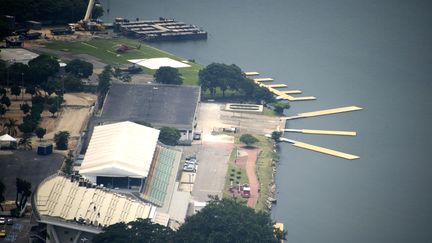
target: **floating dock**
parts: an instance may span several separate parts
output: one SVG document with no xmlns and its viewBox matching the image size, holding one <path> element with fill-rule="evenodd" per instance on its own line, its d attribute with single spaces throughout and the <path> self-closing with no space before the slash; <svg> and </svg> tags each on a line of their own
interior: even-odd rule
<svg viewBox="0 0 432 243">
<path fill-rule="evenodd" d="M 342 107 L 338 108 L 330 109 L 315 111 L 312 112 L 300 113 L 295 116 L 287 117 L 283 117 L 282 119 L 290 120 L 293 119 L 303 118 L 310 117 L 321 116 L 339 113 L 349 112 L 353 111 L 362 110 L 363 108 L 356 106 L 350 106 L 346 107 Z"/>
<path fill-rule="evenodd" d="M 334 150 L 329 149 L 322 147 L 317 146 L 301 142 L 289 139 L 283 138 L 282 138 L 279 140 L 287 142 L 293 145 L 294 146 L 301 148 L 306 149 L 313 151 L 318 152 L 325 154 L 331 155 L 337 157 L 343 158 L 349 160 L 353 160 L 358 159 L 361 157 L 354 155 L 345 153 Z"/>
<path fill-rule="evenodd" d="M 283 91 L 280 91 L 286 94 L 300 94 L 303 92 L 300 90 L 287 90 Z"/>
<path fill-rule="evenodd" d="M 244 75 L 247 76 L 258 76 L 259 74 L 259 72 L 252 71 L 250 72 L 244 72 Z"/>
<path fill-rule="evenodd" d="M 200 28 L 194 25 L 186 24 L 185 23 L 176 21 L 172 19 L 160 18 L 157 20 L 151 20 L 129 21 L 122 18 L 116 18 L 114 25 L 114 31 L 120 32 L 124 35 L 131 37 L 137 38 L 143 41 L 147 41 L 151 42 L 162 41 L 185 40 L 190 40 L 207 39 L 207 33 Z"/>
<path fill-rule="evenodd" d="M 276 88 L 282 88 L 289 87 L 285 84 L 269 84 L 271 85 L 266 85 L 267 87 Z"/>
<path fill-rule="evenodd" d="M 256 78 L 254 79 L 253 79 L 255 83 L 267 82 L 271 82 L 275 80 L 271 78 Z"/>
<path fill-rule="evenodd" d="M 301 101 L 312 100 L 316 100 L 316 97 L 312 96 L 296 97 L 294 97 L 285 93 L 284 92 L 268 86 L 268 85 L 261 84 L 261 86 L 266 88 L 271 92 L 282 99 L 284 99 L 290 101 Z"/>
<path fill-rule="evenodd" d="M 327 135 L 349 136 L 355 136 L 357 135 L 355 131 L 344 131 L 326 130 L 321 130 L 303 129 L 284 129 L 281 131 L 289 132 L 293 132 L 307 134 Z"/>
</svg>

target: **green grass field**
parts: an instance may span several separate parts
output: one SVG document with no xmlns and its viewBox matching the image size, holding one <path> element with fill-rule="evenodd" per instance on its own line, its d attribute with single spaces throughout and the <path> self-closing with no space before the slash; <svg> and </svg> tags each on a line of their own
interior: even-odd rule
<svg viewBox="0 0 432 243">
<path fill-rule="evenodd" d="M 103 39 L 87 41 L 77 41 L 71 42 L 59 41 L 55 41 L 46 45 L 47 48 L 60 51 L 65 51 L 77 54 L 87 54 L 96 57 L 102 62 L 108 64 L 127 64 L 129 59 L 142 59 L 162 57 L 168 57 L 178 61 L 184 61 L 186 60 L 176 56 L 153 47 L 133 39 L 121 38 L 107 40 Z M 198 84 L 198 71 L 203 68 L 201 65 L 194 63 L 188 63 L 192 67 L 184 68 L 180 68 L 179 70 L 184 80 L 184 84 L 194 85 Z M 132 47 L 141 47 L 138 49 L 130 50 L 121 54 L 116 53 L 115 48 L 122 44 Z M 145 72 L 152 75 L 154 74 L 155 70 L 144 68 Z"/>
</svg>

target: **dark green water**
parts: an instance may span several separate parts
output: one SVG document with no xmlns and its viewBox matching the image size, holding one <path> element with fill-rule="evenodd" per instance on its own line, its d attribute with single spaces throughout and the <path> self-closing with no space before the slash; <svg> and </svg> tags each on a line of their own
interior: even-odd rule
<svg viewBox="0 0 432 243">
<path fill-rule="evenodd" d="M 205 64 L 213 62 L 236 63 L 246 71 L 257 71 L 295 89 L 303 90 L 304 94 L 318 97 L 317 101 L 292 103 L 289 114 L 352 105 L 364 107 L 364 111 L 291 121 L 288 126 L 294 128 L 353 130 L 359 132 L 357 137 L 338 137 L 296 134 L 289 134 L 290 138 L 362 156 L 360 160 L 348 161 L 284 145 L 281 149 L 281 164 L 278 169 L 277 181 L 278 191 L 278 204 L 273 211 L 273 218 L 284 223 L 289 232 L 288 242 L 432 242 L 432 63 L 432 1 L 374 0 L 335 0 L 331 1 L 303 0 L 240 0 L 236 1 L 182 0 L 141 1 L 137 0 L 105 0 L 111 9 L 109 19 L 118 16 L 147 19 L 165 16 L 201 26 L 210 33 L 208 41 L 159 44 L 155 46 L 183 57 Z"/>
</svg>

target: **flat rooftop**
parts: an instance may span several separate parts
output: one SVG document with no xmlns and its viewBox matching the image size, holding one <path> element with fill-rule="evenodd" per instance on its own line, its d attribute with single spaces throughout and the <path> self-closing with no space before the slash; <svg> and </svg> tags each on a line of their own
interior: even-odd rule
<svg viewBox="0 0 432 243">
<path fill-rule="evenodd" d="M 4 60 L 12 62 L 16 62 L 26 64 L 32 59 L 33 59 L 39 56 L 39 55 L 35 53 L 22 48 L 2 48 L 0 54 L 0 58 Z"/>
<path fill-rule="evenodd" d="M 144 121 L 150 123 L 155 126 L 168 126 L 175 127 L 179 129 L 189 129 L 193 126 L 195 114 L 200 93 L 200 87 L 196 86 L 176 85 L 148 84 L 129 84 L 113 83 L 107 96 L 100 119 L 97 120 L 114 121 L 126 120 L 133 121 Z"/>
</svg>

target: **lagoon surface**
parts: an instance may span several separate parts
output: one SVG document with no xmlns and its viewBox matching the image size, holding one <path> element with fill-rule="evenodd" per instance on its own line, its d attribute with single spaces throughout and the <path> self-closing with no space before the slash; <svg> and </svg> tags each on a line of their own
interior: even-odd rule
<svg viewBox="0 0 432 243">
<path fill-rule="evenodd" d="M 358 137 L 342 137 L 296 134 L 286 134 L 290 138 L 361 156 L 359 160 L 349 161 L 293 147 L 286 144 L 281 145 L 281 161 L 276 179 L 278 188 L 278 203 L 272 212 L 272 218 L 284 223 L 289 232 L 288 242 L 300 243 L 321 242 L 432 242 L 432 10 L 432 2 L 416 0 L 335 0 L 327 1 L 305 0 L 218 0 L 168 0 L 154 1 L 132 0 L 103 0 L 104 6 L 110 8 L 110 13 L 105 20 L 117 17 L 152 19 L 163 16 L 203 27 L 210 34 L 207 41 L 153 44 L 159 48 L 206 65 L 212 62 L 235 63 L 246 71 L 258 71 L 265 77 L 272 77 L 279 83 L 287 83 L 290 88 L 303 90 L 304 94 L 316 96 L 319 100 L 292 103 L 288 115 L 309 111 L 353 105 L 361 106 L 365 110 L 349 113 L 290 121 L 288 128 L 299 128 L 341 130 L 353 130 L 358 132 Z"/>
</svg>

